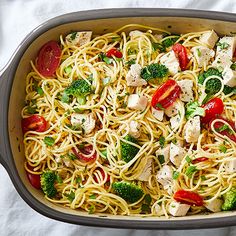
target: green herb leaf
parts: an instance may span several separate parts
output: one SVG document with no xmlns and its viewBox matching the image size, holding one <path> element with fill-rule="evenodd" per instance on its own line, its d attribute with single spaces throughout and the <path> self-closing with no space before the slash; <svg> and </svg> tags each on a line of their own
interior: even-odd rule
<svg viewBox="0 0 236 236">
<path fill-rule="evenodd" d="M 102 157 L 106 159 L 107 159 L 107 149 L 106 149 L 102 151 L 101 150 Z"/>
<path fill-rule="evenodd" d="M 185 159 L 187 163 L 191 163 L 192 159 L 188 156 L 187 155 Z"/>
<path fill-rule="evenodd" d="M 116 42 L 121 40 L 121 37 L 119 36 L 114 37 L 110 38 L 112 39 L 112 42 Z"/>
<path fill-rule="evenodd" d="M 221 50 L 226 49 L 230 46 L 228 43 L 224 42 L 220 43 L 222 42 L 219 42 L 215 44 L 220 47 Z"/>
<path fill-rule="evenodd" d="M 222 145 L 220 145 L 219 148 L 220 151 L 224 153 L 228 152 L 227 151 L 227 150 L 226 146 Z"/>
<path fill-rule="evenodd" d="M 47 136 L 43 138 L 45 139 L 43 140 L 46 145 L 49 146 L 53 146 L 55 142 L 54 138 L 50 137 L 51 136 Z"/>
<path fill-rule="evenodd" d="M 165 160 L 164 155 L 158 155 L 158 159 L 160 163 L 161 164 L 165 163 Z"/>
<path fill-rule="evenodd" d="M 229 126 L 225 124 L 223 125 L 219 128 L 218 129 L 219 132 L 221 132 L 229 129 Z"/>
<path fill-rule="evenodd" d="M 72 68 L 73 67 L 69 66 L 64 69 L 64 70 L 66 74 L 70 74 L 72 72 Z"/>
<path fill-rule="evenodd" d="M 152 200 L 152 199 L 150 195 L 151 194 L 146 194 L 144 198 L 145 203 L 148 205 L 150 205 Z"/>
<path fill-rule="evenodd" d="M 70 38 L 72 40 L 74 40 L 76 38 L 77 32 L 72 32 Z"/>
<path fill-rule="evenodd" d="M 72 154 L 73 153 L 68 153 L 67 155 L 70 160 L 76 160 L 77 159 L 76 155 Z"/>
<path fill-rule="evenodd" d="M 95 210 L 95 206 L 93 205 L 92 205 L 88 208 L 89 210 L 88 214 L 89 212 L 89 214 L 93 214 Z"/>
<path fill-rule="evenodd" d="M 189 166 L 186 170 L 186 172 L 185 173 L 188 178 L 191 178 L 194 172 L 198 171 L 196 167 L 197 166 Z"/>
<path fill-rule="evenodd" d="M 97 196 L 94 194 L 93 194 L 88 197 L 91 199 L 96 199 Z"/>
<path fill-rule="evenodd" d="M 68 194 L 64 194 L 70 202 L 74 202 L 73 201 L 75 197 L 75 192 L 71 192 Z"/>
<path fill-rule="evenodd" d="M 30 114 L 35 114 L 37 111 L 37 106 L 29 106 L 31 105 L 27 106 L 27 113 Z"/>
<path fill-rule="evenodd" d="M 165 137 L 161 136 L 159 139 L 159 143 L 161 148 L 163 148 L 165 145 Z"/>
<path fill-rule="evenodd" d="M 178 179 L 178 178 L 180 174 L 178 171 L 174 171 L 173 174 L 172 178 L 175 180 Z"/>
<path fill-rule="evenodd" d="M 204 180 L 202 181 L 206 180 L 206 176 L 204 175 L 202 175 L 201 178 L 201 180 Z"/>
<path fill-rule="evenodd" d="M 81 183 L 82 182 L 82 178 L 80 177 L 78 177 L 75 179 L 76 183 Z"/>
<path fill-rule="evenodd" d="M 161 104 L 159 103 L 157 103 L 156 106 L 156 108 L 159 108 L 161 110 L 165 110 Z"/>
<path fill-rule="evenodd" d="M 111 64 L 113 62 L 113 58 L 108 58 L 104 53 L 100 53 L 98 56 L 99 58 L 107 64 Z"/>
<path fill-rule="evenodd" d="M 161 52 L 159 53 L 166 52 L 166 48 L 162 45 L 164 44 L 154 42 L 153 41 L 152 46 L 153 51 L 159 50 L 157 51 Z"/>
<path fill-rule="evenodd" d="M 236 62 L 232 64 L 230 68 L 233 70 L 236 70 Z"/>
<path fill-rule="evenodd" d="M 136 60 L 134 59 L 132 59 L 126 62 L 125 63 L 125 64 L 130 66 L 131 65 L 136 63 Z"/>
</svg>

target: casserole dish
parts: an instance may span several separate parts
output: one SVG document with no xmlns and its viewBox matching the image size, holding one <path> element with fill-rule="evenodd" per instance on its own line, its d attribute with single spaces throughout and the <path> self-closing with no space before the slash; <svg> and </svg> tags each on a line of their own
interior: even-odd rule
<svg viewBox="0 0 236 236">
<path fill-rule="evenodd" d="M 3 72 L 1 72 L 0 87 L 0 161 L 8 172 L 15 187 L 23 199 L 35 210 L 44 215 L 54 219 L 71 223 L 95 226 L 125 228 L 148 229 L 185 229 L 218 227 L 234 225 L 236 220 L 236 212 L 225 212 L 206 215 L 206 214 L 167 219 L 163 217 L 147 217 L 100 215 L 96 214 L 90 215 L 84 212 L 69 209 L 48 202 L 40 191 L 33 189 L 27 179 L 23 164 L 24 160 L 23 139 L 21 128 L 21 110 L 24 105 L 25 92 L 25 83 L 24 79 L 30 69 L 29 61 L 37 56 L 39 48 L 46 42 L 50 40 L 56 40 L 60 34 L 65 34 L 73 30 L 91 30 L 96 34 L 106 33 L 118 28 L 126 24 L 134 23 L 157 27 L 167 30 L 173 33 L 183 33 L 213 29 L 220 35 L 224 35 L 235 30 L 236 22 L 235 14 L 189 10 L 163 9 L 109 9 L 105 10 L 88 11 L 73 13 L 57 17 L 44 23 L 30 33 L 20 45 L 7 65 Z"/>
</svg>

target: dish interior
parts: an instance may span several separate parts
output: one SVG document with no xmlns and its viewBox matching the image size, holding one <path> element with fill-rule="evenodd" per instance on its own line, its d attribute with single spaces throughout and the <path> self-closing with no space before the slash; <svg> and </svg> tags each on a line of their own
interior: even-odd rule
<svg viewBox="0 0 236 236">
<path fill-rule="evenodd" d="M 215 30 L 220 36 L 235 31 L 235 23 L 215 20 L 193 18 L 171 17 L 133 17 L 131 18 L 114 18 L 95 20 L 84 21 L 62 24 L 47 31 L 33 41 L 25 52 L 20 61 L 16 71 L 11 93 L 10 95 L 10 99 L 8 119 L 10 142 L 16 168 L 21 180 L 27 189 L 37 200 L 51 208 L 64 213 L 83 216 L 96 217 L 107 217 L 115 219 L 139 220 L 143 221 L 150 220 L 158 221 L 167 219 L 164 217 L 153 217 L 125 216 L 101 215 L 97 214 L 89 215 L 87 213 L 80 211 L 62 207 L 51 203 L 45 199 L 43 193 L 33 188 L 28 181 L 24 168 L 24 159 L 23 138 L 21 128 L 21 110 L 24 105 L 25 93 L 25 79 L 27 74 L 30 70 L 30 60 L 34 60 L 36 58 L 39 48 L 46 42 L 50 40 L 57 40 L 60 34 L 65 35 L 72 31 L 80 31 L 89 30 L 93 31 L 93 34 L 103 34 L 114 30 L 127 24 L 134 24 L 133 28 L 128 28 L 127 30 L 137 29 L 136 24 L 140 24 L 153 27 L 157 27 L 178 34 L 211 29 Z M 198 219 L 231 216 L 236 215 L 236 212 L 222 212 L 220 213 L 216 213 L 172 218 L 168 219 L 172 221 Z"/>
</svg>

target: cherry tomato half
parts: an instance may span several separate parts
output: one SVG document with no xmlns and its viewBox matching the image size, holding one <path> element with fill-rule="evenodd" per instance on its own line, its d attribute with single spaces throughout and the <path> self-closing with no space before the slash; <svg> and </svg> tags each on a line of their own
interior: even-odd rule
<svg viewBox="0 0 236 236">
<path fill-rule="evenodd" d="M 121 52 L 118 50 L 114 48 L 110 49 L 107 53 L 106 51 L 106 56 L 110 58 L 113 56 L 114 56 L 118 58 L 122 58 L 123 55 L 122 52 Z"/>
<path fill-rule="evenodd" d="M 97 153 L 95 152 L 91 156 L 91 154 L 93 150 L 93 146 L 91 145 L 89 145 L 84 147 L 80 149 L 79 148 L 79 153 L 73 146 L 72 150 L 76 157 L 81 160 L 85 162 L 88 162 L 95 161 L 96 157 L 97 157 Z"/>
<path fill-rule="evenodd" d="M 177 84 L 175 80 L 170 79 L 168 80 L 156 90 L 152 98 L 151 103 L 152 107 L 158 110 L 160 110 L 164 108 L 167 108 L 173 104 L 180 95 L 181 89 L 179 85 Z"/>
<path fill-rule="evenodd" d="M 201 162 L 207 161 L 209 158 L 203 157 L 199 157 L 201 158 L 197 158 L 191 161 L 192 164 L 195 164 Z"/>
<path fill-rule="evenodd" d="M 190 191 L 182 190 L 177 190 L 179 191 L 175 192 L 174 196 L 173 196 L 176 201 L 179 202 L 190 205 L 201 206 L 203 205 L 203 198 L 198 194 L 194 192 Z"/>
<path fill-rule="evenodd" d="M 39 51 L 37 63 L 37 68 L 40 74 L 47 77 L 53 75 L 58 67 L 60 62 L 61 52 L 61 51 L 60 47 L 56 41 L 49 41 L 41 47 L 40 51 Z"/>
<path fill-rule="evenodd" d="M 27 132 L 27 131 L 31 131 L 44 132 L 47 128 L 47 123 L 43 116 L 37 115 L 33 115 L 27 118 L 22 119 L 21 123 L 22 127 L 23 134 Z"/>
<path fill-rule="evenodd" d="M 234 122 L 221 118 L 222 122 L 220 121 L 216 121 L 213 126 L 214 126 L 214 129 L 220 134 L 226 136 L 232 140 L 232 141 L 236 142 L 236 136 L 232 131 L 233 129 L 236 133 L 236 128 L 234 124 Z M 229 124 L 225 126 L 225 123 L 223 121 L 225 121 Z M 215 120 L 210 121 L 212 122 Z"/>
<path fill-rule="evenodd" d="M 177 43 L 173 45 L 172 49 L 174 52 L 179 61 L 181 70 L 186 70 L 187 64 L 188 66 L 189 60 L 187 55 L 187 51 L 186 48 L 182 45 L 178 43 Z"/>
<path fill-rule="evenodd" d="M 33 187 L 37 189 L 41 189 L 40 177 L 41 176 L 37 174 L 33 174 L 27 171 L 26 172 L 27 176 L 29 181 Z M 27 164 L 28 170 L 29 168 L 32 172 L 33 171 L 33 167 L 32 167 L 28 165 Z"/>
<path fill-rule="evenodd" d="M 101 168 L 99 167 L 95 170 L 97 170 L 101 173 L 102 177 L 102 180 L 104 180 L 106 176 L 104 170 Z M 94 177 L 95 182 L 98 183 L 99 183 L 99 179 L 98 181 L 96 174 Z M 110 177 L 107 173 L 107 177 L 106 182 L 109 182 L 110 181 Z"/>
<path fill-rule="evenodd" d="M 201 122 L 206 124 L 207 123 L 211 122 L 210 121 L 218 116 L 223 113 L 224 107 L 223 101 L 219 98 L 213 98 L 205 104 L 201 106 L 205 109 L 205 116 L 201 118 Z"/>
</svg>

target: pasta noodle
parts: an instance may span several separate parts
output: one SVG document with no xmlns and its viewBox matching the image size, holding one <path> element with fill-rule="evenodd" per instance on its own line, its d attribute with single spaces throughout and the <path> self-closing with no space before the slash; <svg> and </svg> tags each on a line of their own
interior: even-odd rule
<svg viewBox="0 0 236 236">
<path fill-rule="evenodd" d="M 224 82 L 221 76 L 209 76 L 202 85 L 198 85 L 198 78 L 201 73 L 212 67 L 213 58 L 201 68 L 191 49 L 197 46 L 207 47 L 199 39 L 206 31 L 183 34 L 178 37 L 160 29 L 146 26 L 133 24 L 125 26 L 113 32 L 98 36 L 94 36 L 92 40 L 80 46 L 69 44 L 63 35 L 60 36 L 61 54 L 60 64 L 55 75 L 51 77 L 43 76 L 38 70 L 37 61 L 31 61 L 32 71 L 26 76 L 26 105 L 22 110 L 22 119 L 29 117 L 29 106 L 36 108 L 33 112 L 45 118 L 47 122 L 47 128 L 44 132 L 29 131 L 24 134 L 25 159 L 25 168 L 28 173 L 40 175 L 47 170 L 54 171 L 59 179 L 55 183 L 57 194 L 53 197 L 46 196 L 47 200 L 74 209 L 82 210 L 92 213 L 107 213 L 117 215 L 140 215 L 151 216 L 170 215 L 169 208 L 175 192 L 180 189 L 196 192 L 204 199 L 204 203 L 210 203 L 215 199 L 220 198 L 236 184 L 236 173 L 227 173 L 225 166 L 234 159 L 236 154 L 236 145 L 234 141 L 217 130 L 214 125 L 220 122 L 228 126 L 227 120 L 235 122 L 236 118 L 236 102 L 234 93 L 223 94 Z M 210 128 L 201 127 L 201 133 L 196 142 L 187 142 L 184 134 L 187 121 L 186 116 L 186 103 L 177 98 L 179 118 L 177 127 L 172 128 L 170 120 L 166 115 L 163 120 L 159 120 L 153 115 L 151 102 L 154 92 L 159 88 L 160 82 L 150 81 L 144 86 L 128 86 L 126 77 L 129 72 L 131 63 L 139 64 L 142 68 L 153 63 L 160 63 L 161 59 L 172 47 L 166 47 L 167 52 L 161 51 L 154 48 L 155 44 L 160 46 L 166 39 L 175 39 L 176 43 L 180 43 L 187 49 L 189 60 L 187 69 L 168 77 L 176 81 L 189 80 L 193 82 L 193 95 L 194 101 L 198 101 L 208 81 L 215 78 L 221 81 L 221 89 L 211 97 L 218 97 L 224 102 L 224 120 L 216 119 L 210 124 Z M 160 137 L 164 137 L 165 145 L 172 143 L 185 149 L 185 154 L 179 166 L 169 162 L 168 164 L 177 176 L 171 181 L 171 185 L 167 189 L 158 181 L 157 174 L 164 164 L 159 160 L 157 152 L 162 149 Z M 69 103 L 62 102 L 61 97 L 66 88 L 76 79 L 83 79 L 93 88 L 92 93 L 86 96 L 86 102 L 80 103 L 74 96 Z M 127 162 L 122 159 L 121 153 L 122 143 L 127 143 L 126 136 L 131 132 L 130 121 L 135 121 L 139 123 L 140 136 L 137 144 L 131 144 L 140 150 L 134 158 Z M 122 181 L 133 182 L 145 192 L 140 199 L 132 203 L 125 200 L 114 191 L 113 183 Z M 96 123 L 95 129 L 87 133 L 81 126 L 75 127 L 71 124 L 71 115 L 76 114 L 91 114 Z M 145 95 L 149 102 L 144 110 L 131 109 L 127 104 L 131 94 Z M 84 146 L 92 147 L 91 153 L 82 154 L 89 158 L 96 156 L 95 160 L 87 161 L 76 157 L 74 150 L 83 150 Z M 122 58 L 108 57 L 108 63 L 99 56 L 115 47 L 122 53 Z M 187 214 L 198 214 L 207 210 L 204 205 L 199 206 L 193 205 Z M 151 171 L 146 182 L 138 179 L 149 162 Z M 188 161 L 203 157 L 207 160 L 192 164 Z M 45 136 L 54 141 L 52 145 L 45 144 Z M 194 166 L 194 170 L 190 175 L 186 174 L 190 166 Z M 136 35 L 127 34 L 126 31 L 138 30 Z M 225 147 L 225 153 L 219 147 Z M 234 136 L 236 130 L 232 130 Z"/>
</svg>

